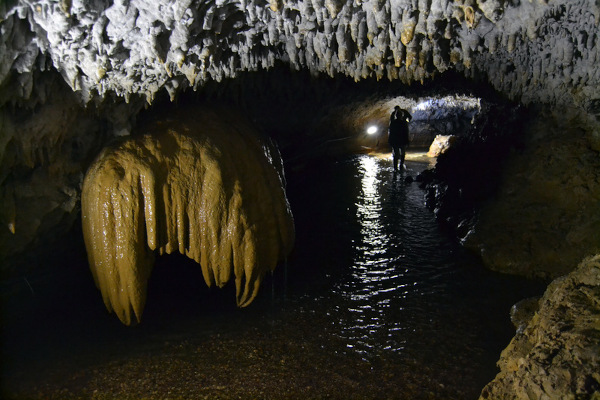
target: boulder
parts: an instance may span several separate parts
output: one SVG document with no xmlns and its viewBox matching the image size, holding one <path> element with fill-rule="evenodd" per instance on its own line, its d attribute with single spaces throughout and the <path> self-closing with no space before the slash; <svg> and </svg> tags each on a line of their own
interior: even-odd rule
<svg viewBox="0 0 600 400">
<path fill-rule="evenodd" d="M 441 154 L 445 153 L 456 141 L 456 136 L 450 135 L 436 135 L 435 139 L 431 145 L 427 154 L 430 157 L 437 157 Z"/>
</svg>

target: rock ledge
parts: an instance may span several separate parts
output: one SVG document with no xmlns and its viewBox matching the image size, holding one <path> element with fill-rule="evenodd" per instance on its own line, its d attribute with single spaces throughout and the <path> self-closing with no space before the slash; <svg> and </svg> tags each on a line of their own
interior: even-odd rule
<svg viewBox="0 0 600 400">
<path fill-rule="evenodd" d="M 600 254 L 583 260 L 576 270 L 565 276 L 557 279 L 550 284 L 540 302 L 540 307 L 523 331 L 517 334 L 501 355 L 498 365 L 501 371 L 483 390 L 480 399 L 600 399 Z"/>
</svg>

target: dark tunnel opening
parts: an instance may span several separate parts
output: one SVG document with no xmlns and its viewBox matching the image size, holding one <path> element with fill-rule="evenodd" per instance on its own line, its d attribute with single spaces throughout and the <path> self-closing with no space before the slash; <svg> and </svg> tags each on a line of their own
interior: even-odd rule
<svg viewBox="0 0 600 400">
<path fill-rule="evenodd" d="M 138 114 L 138 120 L 156 119 L 156 115 L 168 114 L 172 108 L 220 106 L 234 110 L 246 116 L 258 126 L 261 131 L 276 141 L 287 163 L 293 164 L 292 160 L 336 158 L 341 155 L 363 152 L 389 150 L 386 137 L 390 114 L 394 106 L 399 104 L 415 114 L 411 124 L 411 149 L 419 151 L 428 150 L 436 135 L 453 135 L 464 137 L 476 135 L 472 128 L 478 113 L 495 112 L 509 114 L 520 107 L 517 103 L 509 101 L 491 87 L 485 80 L 469 79 L 455 72 L 446 72 L 422 84 L 407 85 L 397 81 L 384 81 L 373 78 L 358 81 L 342 76 L 330 77 L 313 75 L 306 71 L 295 71 L 283 64 L 266 71 L 247 72 L 234 79 L 225 79 L 220 82 L 209 82 L 197 91 L 185 90 L 173 103 L 166 92 L 157 97 L 152 106 L 148 106 Z M 371 126 L 377 126 L 377 134 L 369 135 L 366 130 Z M 507 131 L 502 126 L 498 125 L 498 133 Z"/>
<path fill-rule="evenodd" d="M 226 79 L 218 83 L 210 82 L 196 92 L 187 90 L 172 103 L 166 93 L 138 115 L 138 123 L 165 115 L 176 108 L 217 106 L 235 110 L 253 122 L 261 132 L 272 138 L 280 149 L 287 174 L 302 173 L 305 169 L 318 168 L 352 154 L 382 153 L 391 158 L 387 137 L 389 117 L 395 105 L 401 105 L 414 115 L 409 125 L 410 139 L 408 150 L 414 157 L 427 162 L 432 166 L 417 178 L 423 191 L 429 208 L 435 210 L 440 222 L 462 241 L 472 227 L 474 215 L 479 207 L 495 194 L 502 175 L 504 163 L 509 153 L 521 151 L 524 134 L 523 128 L 530 117 L 528 107 L 507 100 L 483 80 L 466 78 L 454 72 L 446 72 L 423 84 L 406 85 L 399 82 L 368 79 L 358 82 L 346 77 L 316 77 L 305 71 L 295 71 L 283 64 L 268 71 L 248 72 L 235 79 Z M 438 135 L 449 149 L 448 154 L 426 154 Z M 366 131 L 374 125 L 378 131 L 372 135 Z"/>
</svg>

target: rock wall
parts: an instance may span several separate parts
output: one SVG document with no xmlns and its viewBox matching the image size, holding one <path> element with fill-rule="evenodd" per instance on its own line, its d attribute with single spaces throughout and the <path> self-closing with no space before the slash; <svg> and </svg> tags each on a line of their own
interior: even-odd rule
<svg viewBox="0 0 600 400">
<path fill-rule="evenodd" d="M 533 316 L 523 331 L 518 333 L 502 353 L 498 365 L 501 371 L 483 390 L 480 399 L 600 399 L 600 254 L 585 260 L 571 273 L 554 281 L 548 288 L 539 302 L 539 309 Z"/>
<path fill-rule="evenodd" d="M 523 275 L 552 279 L 567 273 L 584 257 L 600 252 L 600 149 L 596 140 L 598 125 L 595 119 L 575 112 L 541 110 L 537 116 L 530 121 L 524 129 L 528 133 L 520 149 L 512 151 L 507 160 L 498 192 L 479 212 L 479 219 L 464 243 L 479 253 L 488 266 L 495 270 Z"/>
<path fill-rule="evenodd" d="M 495 106 L 478 115 L 468 136 L 457 138 L 456 143 L 447 153 L 440 156 L 433 171 L 427 171 L 417 179 L 427 191 L 427 201 L 440 220 L 453 230 L 465 246 L 479 254 L 487 266 L 498 271 L 550 280 L 568 273 L 579 260 L 600 251 L 600 178 L 600 161 L 597 138 L 600 126 L 597 117 L 575 108 L 554 111 L 545 108 L 531 107 L 527 109 Z"/>
<path fill-rule="evenodd" d="M 22 76 L 14 74 L 0 86 L 0 277 L 8 278 L 25 273 L 31 268 L 39 268 L 42 260 L 57 254 L 58 250 L 65 250 L 64 238 L 79 218 L 81 185 L 85 171 L 95 156 L 108 140 L 116 136 L 127 135 L 131 132 L 136 116 L 143 103 L 106 100 L 104 104 L 83 106 L 77 94 L 72 91 L 57 72 L 52 69 L 48 71 L 35 71 L 24 94 Z"/>
<path fill-rule="evenodd" d="M 426 204 L 435 212 L 438 219 L 462 241 L 469 235 L 477 218 L 477 211 L 487 202 L 494 203 L 494 198 L 502 182 L 502 176 L 508 154 L 521 140 L 526 134 L 523 128 L 531 116 L 524 107 L 509 103 L 498 103 L 482 102 L 481 111 L 474 119 L 467 134 L 457 137 L 452 147 L 437 158 L 435 169 L 424 171 L 417 179 L 421 187 L 426 190 Z"/>
<path fill-rule="evenodd" d="M 38 76 L 35 90 L 38 101 L 22 104 L 17 101 L 0 108 L 0 267 L 0 274 L 4 278 L 24 272 L 31 261 L 27 255 L 41 250 L 45 253 L 51 252 L 56 240 L 70 230 L 79 213 L 79 194 L 84 169 L 93 152 L 102 142 L 106 132 L 99 119 L 90 112 L 83 111 L 76 97 L 60 78 L 51 74 Z"/>
</svg>

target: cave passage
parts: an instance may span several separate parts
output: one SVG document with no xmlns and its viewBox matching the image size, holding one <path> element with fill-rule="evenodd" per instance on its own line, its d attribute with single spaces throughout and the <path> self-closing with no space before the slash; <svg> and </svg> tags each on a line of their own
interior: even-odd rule
<svg viewBox="0 0 600 400">
<path fill-rule="evenodd" d="M 499 358 L 500 374 L 485 388 L 484 398 L 570 398 L 598 392 L 598 254 L 600 250 L 600 128 L 600 2 L 587 0 L 284 1 L 141 0 L 136 1 L 0 0 L 0 228 L 0 398 L 15 398 L 353 398 L 474 399 L 496 372 L 494 363 L 514 332 L 507 316 L 511 305 L 527 296 L 541 294 L 544 285 L 490 272 L 495 271 L 554 281 L 541 299 L 538 315 Z M 96 155 L 115 137 L 134 135 L 142 119 L 172 111 L 187 102 L 199 107 L 216 104 L 240 112 L 278 145 L 285 164 L 288 197 L 298 230 L 295 248 L 284 265 L 267 278 L 250 309 L 236 310 L 234 284 L 217 291 L 205 287 L 199 265 L 175 256 L 159 257 L 148 283 L 149 294 L 144 323 L 129 330 L 105 312 L 90 274 L 81 232 L 82 178 Z M 366 155 L 387 149 L 384 134 L 393 105 L 412 109 L 412 150 L 425 150 L 435 135 L 457 135 L 443 139 L 453 150 L 438 157 L 435 171 L 422 174 L 417 185 L 391 175 L 389 160 Z M 422 155 L 408 161 L 411 177 L 426 166 Z M 475 252 L 487 269 L 464 249 Z M 372 125 L 380 136 L 366 131 Z"/>
<path fill-rule="evenodd" d="M 394 176 L 389 156 L 359 154 L 307 168 L 300 173 L 288 172 L 288 194 L 297 224 L 297 244 L 285 267 L 280 267 L 264 283 L 257 299 L 248 309 L 238 310 L 232 301 L 233 284 L 221 290 L 209 290 L 204 286 L 200 267 L 184 257 L 160 256 L 150 279 L 144 324 L 128 329 L 106 313 L 89 276 L 83 255 L 62 266 L 67 272 L 51 291 L 43 289 L 48 282 L 30 282 L 35 293 L 24 302 L 26 308 L 3 316 L 2 360 L 12 368 L 2 370 L 3 398 L 41 397 L 62 399 L 95 396 L 162 398 L 167 396 L 237 398 L 258 398 L 277 394 L 284 398 L 352 398 L 433 398 L 456 399 L 476 398 L 484 384 L 494 377 L 496 357 L 514 333 L 507 311 L 513 303 L 540 290 L 521 278 L 503 276 L 485 270 L 441 230 L 433 213 L 424 206 L 422 190 L 414 183 L 406 183 L 403 175 Z M 410 153 L 406 175 L 415 175 L 428 165 Z"/>
<path fill-rule="evenodd" d="M 328 80 L 315 87 L 302 75 L 285 75 L 291 82 L 290 87 L 259 75 L 251 86 L 230 81 L 213 96 L 180 98 L 179 103 L 157 103 L 137 116 L 137 124 L 181 108 L 216 102 L 244 115 L 279 145 L 285 165 L 286 189 L 296 226 L 296 242 L 287 262 L 266 276 L 254 304 L 243 310 L 235 308 L 235 284 L 226 284 L 223 289 L 207 289 L 200 265 L 180 255 L 158 256 L 148 283 L 148 296 L 142 324 L 128 330 L 106 312 L 90 274 L 80 232 L 75 231 L 68 257 L 49 259 L 51 274 L 36 274 L 12 281 L 19 292 L 3 304 L 2 361 L 2 398 L 167 398 L 262 398 L 266 397 L 297 398 L 412 398 L 461 399 L 476 398 L 485 384 L 495 377 L 497 356 L 515 333 L 507 312 L 514 303 L 526 297 L 541 294 L 542 287 L 524 279 L 491 273 L 456 243 L 456 237 L 442 229 L 434 213 L 425 206 L 426 193 L 417 183 L 404 181 L 435 164 L 425 153 L 435 136 L 449 134 L 468 139 L 477 118 L 489 110 L 491 100 L 477 91 L 438 88 L 409 93 L 396 87 L 350 84 Z M 413 114 L 407 173 L 393 175 L 387 140 L 388 117 L 395 104 L 408 109 Z M 375 135 L 367 132 L 368 126 L 378 126 Z"/>
</svg>

